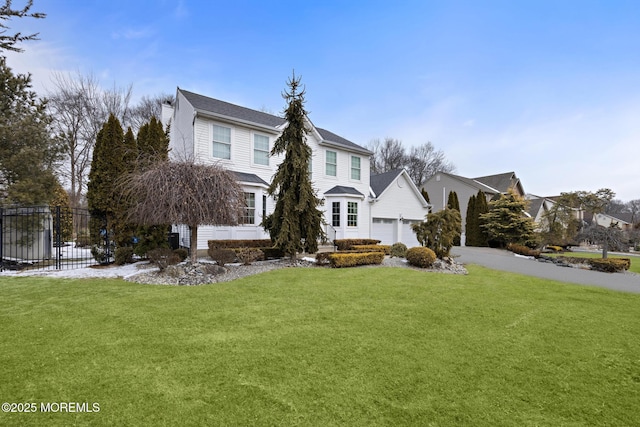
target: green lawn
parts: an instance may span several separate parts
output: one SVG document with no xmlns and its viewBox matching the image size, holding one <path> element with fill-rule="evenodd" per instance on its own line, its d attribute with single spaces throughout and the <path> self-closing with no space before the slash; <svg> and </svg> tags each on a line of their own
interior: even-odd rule
<svg viewBox="0 0 640 427">
<path fill-rule="evenodd" d="M 631 261 L 631 266 L 629 271 L 640 274 L 640 256 L 633 254 L 627 254 L 623 255 L 617 254 L 608 254 L 608 258 L 629 258 Z M 568 252 L 553 254 L 545 254 L 553 257 L 556 256 L 563 256 L 585 258 L 602 258 L 602 252 L 584 252 L 578 251 L 576 252 Z"/>
<path fill-rule="evenodd" d="M 73 280 L 21 277 L 0 277 L 0 400 L 6 402 L 70 402 L 99 403 L 99 413 L 0 413 L 0 425 L 171 425 L 273 426 L 277 425 L 558 426 L 640 426 L 640 295 L 560 283 L 470 266 L 468 276 L 437 274 L 398 268 L 284 269 L 224 284 L 190 287 L 140 285 L 112 279 Z"/>
</svg>

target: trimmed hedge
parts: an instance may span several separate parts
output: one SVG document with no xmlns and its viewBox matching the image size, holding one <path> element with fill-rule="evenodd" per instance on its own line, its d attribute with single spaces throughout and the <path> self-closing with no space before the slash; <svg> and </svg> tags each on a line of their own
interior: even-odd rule
<svg viewBox="0 0 640 427">
<path fill-rule="evenodd" d="M 376 245 L 380 243 L 380 240 L 370 239 L 338 239 L 333 242 L 336 246 L 337 250 L 341 251 L 348 250 L 352 249 L 352 246 L 357 245 Z"/>
<path fill-rule="evenodd" d="M 208 249 L 217 248 L 264 248 L 271 247 L 274 245 L 270 239 L 257 239 L 253 240 L 208 240 Z"/>
<path fill-rule="evenodd" d="M 531 256 L 537 258 L 539 257 L 541 252 L 539 250 L 535 250 L 523 245 L 511 243 L 507 245 L 507 249 L 516 254 L 527 256 Z"/>
<path fill-rule="evenodd" d="M 589 264 L 593 270 L 604 272 L 611 272 L 609 273 L 625 271 L 629 269 L 632 261 L 628 258 L 608 258 L 606 259 L 589 259 Z"/>
<path fill-rule="evenodd" d="M 332 268 L 338 268 L 351 267 L 363 265 L 380 265 L 384 259 L 385 254 L 381 252 L 370 252 L 366 253 L 329 253 L 329 262 Z"/>
<path fill-rule="evenodd" d="M 405 257 L 410 265 L 422 268 L 428 268 L 432 266 L 436 259 L 436 255 L 434 251 L 426 247 L 412 247 L 406 251 Z"/>
<path fill-rule="evenodd" d="M 352 245 L 351 249 L 354 251 L 363 252 L 382 252 L 388 255 L 390 254 L 391 246 L 389 245 L 383 245 L 373 244 L 371 245 Z"/>
<path fill-rule="evenodd" d="M 264 260 L 264 255 L 263 251 L 259 248 L 240 248 L 236 249 L 233 249 L 239 261 L 246 265 L 251 265 L 255 261 Z"/>
<path fill-rule="evenodd" d="M 609 258 L 605 259 L 599 258 L 584 258 L 560 256 L 557 259 L 569 264 L 584 264 L 589 265 L 592 270 L 611 273 L 624 271 L 629 269 L 631 264 L 630 258 Z"/>
<path fill-rule="evenodd" d="M 263 253 L 258 256 L 256 252 L 252 252 L 256 258 L 252 261 L 268 259 L 281 258 L 285 256 L 283 252 L 278 248 L 273 247 L 271 239 L 257 239 L 253 240 L 208 240 L 208 254 L 212 259 L 216 260 L 212 254 L 218 256 L 217 250 L 226 249 L 232 250 L 237 253 L 238 251 L 247 249 L 250 250 L 259 250 Z M 226 263 L 232 262 L 234 261 L 228 261 L 229 256 L 225 256 Z"/>
</svg>

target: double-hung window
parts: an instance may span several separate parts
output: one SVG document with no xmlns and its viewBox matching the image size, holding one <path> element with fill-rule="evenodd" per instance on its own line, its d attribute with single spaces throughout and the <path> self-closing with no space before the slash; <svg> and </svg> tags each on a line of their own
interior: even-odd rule
<svg viewBox="0 0 640 427">
<path fill-rule="evenodd" d="M 326 150 L 326 175 L 329 176 L 337 176 L 337 153 L 338 152 Z"/>
<path fill-rule="evenodd" d="M 358 180 L 358 182 L 361 178 L 361 158 L 356 156 L 351 156 L 351 179 L 354 180 Z"/>
<path fill-rule="evenodd" d="M 335 227 L 340 227 L 340 202 L 333 202 L 332 205 L 332 226 Z"/>
<path fill-rule="evenodd" d="M 245 199 L 245 205 L 242 216 L 240 219 L 240 224 L 255 224 L 255 193 L 244 193 Z"/>
<path fill-rule="evenodd" d="M 358 203 L 356 202 L 347 202 L 347 226 L 354 227 L 358 226 Z"/>
<path fill-rule="evenodd" d="M 254 134 L 254 164 L 261 165 L 269 165 L 269 139 L 267 136 L 256 134 Z"/>
<path fill-rule="evenodd" d="M 213 157 L 224 159 L 230 159 L 231 147 L 231 129 L 227 127 L 217 125 L 213 125 Z"/>
</svg>

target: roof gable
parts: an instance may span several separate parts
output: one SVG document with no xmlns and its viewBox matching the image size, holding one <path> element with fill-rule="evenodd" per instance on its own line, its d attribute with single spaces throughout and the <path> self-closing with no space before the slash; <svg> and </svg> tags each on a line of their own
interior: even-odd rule
<svg viewBox="0 0 640 427">
<path fill-rule="evenodd" d="M 386 188 L 389 187 L 402 172 L 402 168 L 390 171 L 379 174 L 371 175 L 370 178 L 370 185 L 373 192 L 376 197 L 383 193 Z"/>
<path fill-rule="evenodd" d="M 516 176 L 514 172 L 508 172 L 506 173 L 486 176 L 474 178 L 474 180 L 482 183 L 497 190 L 501 193 L 507 193 L 509 189 L 516 186 L 519 192 L 524 195 L 524 192 L 520 180 Z"/>
<path fill-rule="evenodd" d="M 379 199 L 392 184 L 404 176 L 416 198 L 421 202 L 424 207 L 428 207 L 429 203 L 424 198 L 422 194 L 408 174 L 405 169 L 398 169 L 370 176 L 370 187 L 374 198 Z"/>
</svg>

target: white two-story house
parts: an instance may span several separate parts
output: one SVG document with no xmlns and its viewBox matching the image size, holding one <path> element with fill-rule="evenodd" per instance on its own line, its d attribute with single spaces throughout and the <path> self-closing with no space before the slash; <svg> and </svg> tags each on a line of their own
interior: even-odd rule
<svg viewBox="0 0 640 427">
<path fill-rule="evenodd" d="M 234 172 L 245 191 L 246 207 L 240 226 L 204 226 L 199 228 L 197 249 L 206 249 L 208 239 L 261 239 L 270 237 L 261 226 L 262 219 L 273 211 L 275 202 L 267 193 L 267 188 L 283 157 L 271 157 L 270 152 L 274 143 L 286 125 L 284 118 L 201 95 L 178 88 L 174 105 L 163 105 L 163 124 L 170 124 L 170 157 L 177 160 L 189 159 L 202 163 L 217 163 Z M 370 151 L 327 130 L 315 127 L 309 119 L 307 141 L 313 152 L 309 173 L 318 197 L 324 200 L 323 212 L 329 238 L 371 238 L 370 185 L 370 170 L 369 163 Z M 182 245 L 189 246 L 188 233 L 181 231 Z"/>
</svg>

